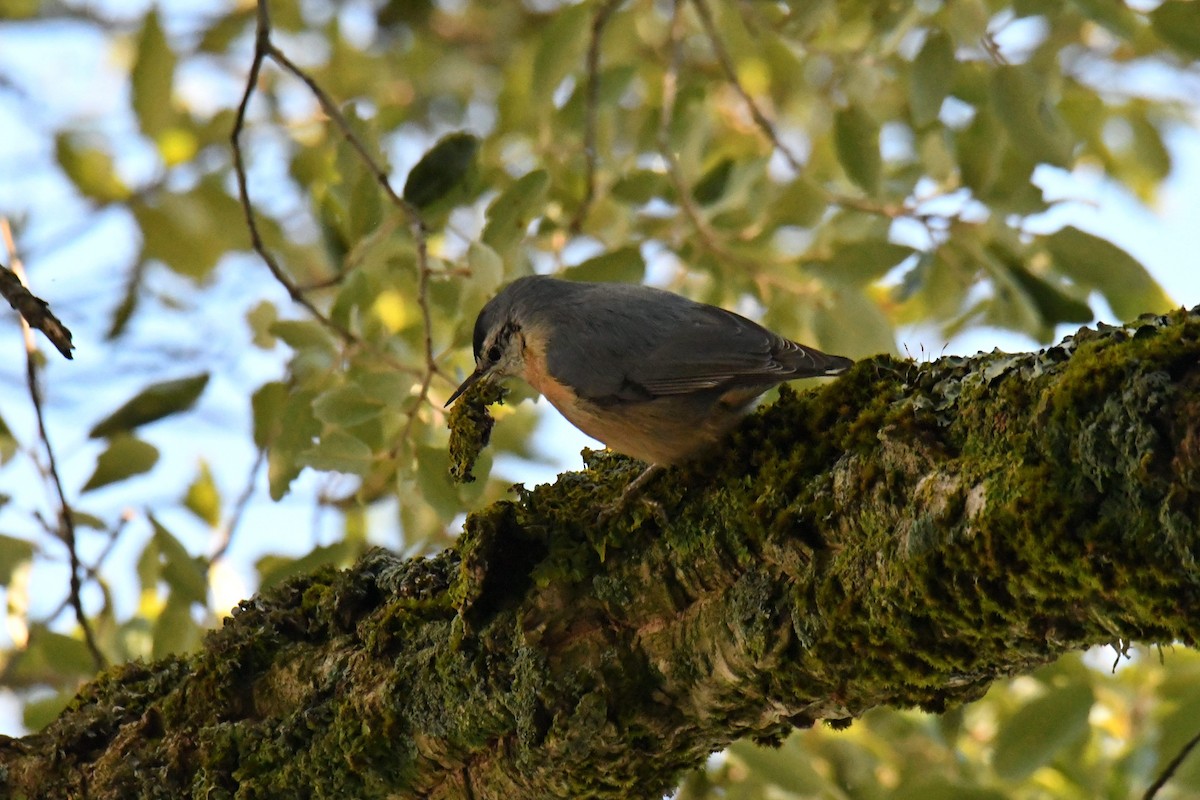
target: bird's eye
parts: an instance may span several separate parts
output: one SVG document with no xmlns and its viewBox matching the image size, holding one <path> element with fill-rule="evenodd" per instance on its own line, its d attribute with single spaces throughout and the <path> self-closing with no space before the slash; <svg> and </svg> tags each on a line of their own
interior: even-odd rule
<svg viewBox="0 0 1200 800">
<path fill-rule="evenodd" d="M 501 349 L 498 345 L 494 345 L 487 349 L 486 358 L 493 363 L 497 362 L 500 360 L 502 353 Z"/>
</svg>

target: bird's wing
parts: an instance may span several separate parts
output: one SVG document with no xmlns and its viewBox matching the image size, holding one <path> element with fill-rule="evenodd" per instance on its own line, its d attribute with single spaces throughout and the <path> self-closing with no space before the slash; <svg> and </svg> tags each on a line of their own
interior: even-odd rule
<svg viewBox="0 0 1200 800">
<path fill-rule="evenodd" d="M 735 313 L 666 293 L 631 292 L 621 303 L 598 309 L 596 303 L 583 302 L 572 312 L 580 327 L 574 336 L 553 338 L 547 354 L 551 372 L 580 396 L 598 402 L 634 402 L 707 390 L 771 385 L 796 378 L 829 374 L 849 366 L 850 361 L 798 345 Z"/>
</svg>

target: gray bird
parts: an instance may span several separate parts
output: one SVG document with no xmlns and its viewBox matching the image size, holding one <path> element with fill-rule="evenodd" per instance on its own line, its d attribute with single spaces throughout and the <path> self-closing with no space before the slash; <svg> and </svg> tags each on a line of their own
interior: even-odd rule
<svg viewBox="0 0 1200 800">
<path fill-rule="evenodd" d="M 787 339 L 738 314 L 665 291 L 641 285 L 575 282 L 535 275 L 510 282 L 479 313 L 472 338 L 477 367 L 446 402 L 447 407 L 476 381 L 515 375 L 525 380 L 580 430 L 618 452 L 655 465 L 673 465 L 701 455 L 724 437 L 750 409 L 756 398 L 775 385 L 794 379 L 841 374 L 854 363 L 846 357 L 826 354 Z M 652 475 L 649 470 L 634 483 L 641 484 Z"/>
</svg>

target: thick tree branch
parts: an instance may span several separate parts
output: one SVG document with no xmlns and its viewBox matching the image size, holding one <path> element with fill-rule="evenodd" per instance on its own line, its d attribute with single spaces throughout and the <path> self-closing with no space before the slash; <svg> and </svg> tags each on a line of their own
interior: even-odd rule
<svg viewBox="0 0 1200 800">
<path fill-rule="evenodd" d="M 1040 354 L 948 358 L 924 365 L 881 358 L 864 363 L 817 393 L 784 395 L 740 429 L 720 457 L 667 476 L 653 491 L 670 520 L 662 527 L 647 510 L 604 526 L 590 522 L 597 506 L 617 493 L 639 467 L 620 456 L 600 456 L 596 466 L 472 515 L 457 549 L 409 562 L 376 550 L 349 571 L 322 571 L 246 602 L 191 656 L 112 669 L 84 690 L 64 715 L 41 734 L 0 743 L 0 785 L 15 796 L 396 797 L 660 797 L 683 770 L 738 737 L 774 740 L 795 726 L 848 721 L 879 704 L 940 709 L 979 697 L 996 678 L 1032 670 L 1066 652 L 1116 640 L 1197 643 L 1200 622 L 1200 310 L 1077 335 Z"/>
</svg>

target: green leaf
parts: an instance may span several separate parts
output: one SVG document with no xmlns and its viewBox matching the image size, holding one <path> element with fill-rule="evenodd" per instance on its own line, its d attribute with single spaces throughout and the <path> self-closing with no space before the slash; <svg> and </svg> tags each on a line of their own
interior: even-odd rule
<svg viewBox="0 0 1200 800">
<path fill-rule="evenodd" d="M 7 463 L 17 451 L 18 447 L 18 442 L 2 417 L 0 417 L 0 465 Z"/>
<path fill-rule="evenodd" d="M 554 13 L 539 40 L 540 44 L 534 58 L 532 81 L 533 102 L 542 108 L 550 108 L 553 93 L 568 74 L 582 68 L 584 51 L 586 47 L 591 8 L 589 3 L 580 3 L 564 8 L 560 7 Z"/>
<path fill-rule="evenodd" d="M 374 464 L 373 453 L 367 445 L 357 438 L 345 432 L 335 430 L 322 436 L 317 445 L 299 453 L 299 460 L 314 469 L 339 472 L 363 476 L 369 474 Z"/>
<path fill-rule="evenodd" d="M 208 372 L 193 376 L 161 382 L 149 386 L 93 427 L 89 434 L 91 438 L 108 437 L 118 433 L 130 432 L 138 427 L 191 408 L 205 389 L 209 378 Z"/>
<path fill-rule="evenodd" d="M 33 544 L 29 541 L 0 534 L 0 587 L 5 587 L 9 585 L 16 570 L 25 563 L 31 560 L 34 552 Z"/>
<path fill-rule="evenodd" d="M 489 205 L 486 212 L 487 222 L 480 239 L 503 257 L 507 251 L 523 239 L 530 222 L 540 211 L 545 201 L 549 183 L 548 171 L 539 169 L 528 173 L 515 181 L 495 198 Z"/>
<path fill-rule="evenodd" d="M 444 136 L 422 157 L 409 173 L 403 191 L 403 198 L 417 208 L 423 210 L 449 195 L 453 190 L 465 184 L 474 167 L 479 140 L 470 133 L 456 132 Z"/>
<path fill-rule="evenodd" d="M 811 178 L 801 175 L 785 186 L 772 205 L 771 212 L 779 224 L 811 227 L 820 221 L 829 204 L 827 192 Z"/>
<path fill-rule="evenodd" d="M 709 205 L 720 199 L 725 192 L 735 163 L 733 159 L 725 157 L 709 168 L 693 188 L 692 193 L 693 199 L 701 205 Z"/>
<path fill-rule="evenodd" d="M 504 278 L 504 264 L 499 254 L 491 247 L 481 242 L 473 242 L 468 246 L 467 261 L 475 287 L 479 292 L 490 293 L 498 287 Z"/>
<path fill-rule="evenodd" d="M 428 504 L 444 518 L 451 517 L 461 509 L 461 503 L 459 499 L 457 489 L 450 479 L 450 460 L 447 448 L 421 446 L 416 449 L 417 464 L 416 469 L 416 481 L 423 501 Z"/>
<path fill-rule="evenodd" d="M 39 697 L 25 703 L 22 712 L 22 721 L 25 727 L 34 732 L 39 731 L 57 719 L 76 695 L 76 689 L 65 689 L 45 697 Z M 86 646 L 80 641 L 79 646 L 87 652 Z M 79 674 L 92 675 L 90 670 Z M 54 673 L 58 674 L 59 670 L 55 668 Z M 90 653 L 88 657 L 90 663 Z"/>
<path fill-rule="evenodd" d="M 248 246 L 243 209 L 215 178 L 205 178 L 191 190 L 183 193 L 156 192 L 146 197 L 137 197 L 130 205 L 142 236 L 142 259 L 160 261 L 175 272 L 198 281 L 208 276 L 221 258 L 231 252 Z"/>
<path fill-rule="evenodd" d="M 827 262 L 816 262 L 809 265 L 812 271 L 832 281 L 857 285 L 865 284 L 882 277 L 902 261 L 917 252 L 914 248 L 889 242 L 884 239 L 842 243 Z"/>
<path fill-rule="evenodd" d="M 1078 323 L 1086 323 L 1094 320 L 1094 314 L 1087 303 L 1065 294 L 1060 288 L 1041 278 L 1024 268 L 1021 264 L 1005 260 L 1005 265 L 1016 282 L 1029 297 L 1047 325 L 1053 325 L 1061 322 Z"/>
<path fill-rule="evenodd" d="M 936 30 L 931 32 L 914 61 L 909 86 L 909 103 L 914 124 L 919 128 L 935 121 L 954 81 L 956 62 L 953 42 L 944 32 Z"/>
<path fill-rule="evenodd" d="M 133 108 L 143 133 L 153 139 L 157 139 L 174 123 L 175 115 L 172 105 L 172 90 L 177 59 L 167 40 L 156 10 L 151 10 L 146 16 L 136 46 L 136 56 L 131 71 L 131 99 Z"/>
<path fill-rule="evenodd" d="M 287 395 L 284 399 L 268 454 L 268 478 L 272 499 L 278 500 L 286 494 L 291 482 L 306 464 L 296 455 L 309 449 L 321 431 L 321 424 L 313 417 L 312 406 L 315 393 L 305 390 Z"/>
<path fill-rule="evenodd" d="M 161 659 L 173 654 L 183 654 L 197 647 L 201 639 L 201 630 L 191 615 L 190 603 L 184 600 L 176 593 L 172 593 L 154 621 L 152 631 L 153 639 L 151 657 L 156 660 Z"/>
<path fill-rule="evenodd" d="M 835 144 L 839 163 L 853 182 L 870 194 L 878 188 L 882 169 L 882 161 L 879 143 L 879 126 L 860 106 L 852 105 L 837 112 L 834 122 Z"/>
<path fill-rule="evenodd" d="M 1124 39 L 1131 40 L 1135 37 L 1139 27 L 1136 15 L 1120 0 L 1072 0 L 1072 4 L 1079 8 L 1087 18 L 1101 25 L 1111 32 Z"/>
<path fill-rule="evenodd" d="M 1167 0 L 1149 13 L 1151 25 L 1161 39 L 1187 57 L 1193 59 L 1200 58 L 1200 4 L 1192 0 Z"/>
<path fill-rule="evenodd" d="M 188 488 L 184 500 L 185 507 L 210 526 L 215 528 L 220 523 L 221 505 L 221 500 L 219 491 L 207 462 L 202 460 L 196 477 Z"/>
<path fill-rule="evenodd" d="M 350 427 L 379 416 L 384 406 L 378 399 L 366 396 L 359 386 L 352 384 L 347 384 L 335 387 L 319 395 L 313 403 L 313 415 L 320 421 L 337 426 Z"/>
<path fill-rule="evenodd" d="M 1068 130 L 1045 100 L 1042 90 L 1046 78 L 1027 65 L 1000 65 L 992 72 L 991 95 L 998 118 L 1005 127 L 1014 146 L 1035 162 L 1049 164 L 1065 168 L 1070 166 L 1072 143 Z"/>
<path fill-rule="evenodd" d="M 330 353 L 334 352 L 334 344 L 328 330 L 317 322 L 302 320 L 280 320 L 270 325 L 267 330 L 272 335 L 277 337 L 294 350 L 301 350 L 313 348 L 322 350 Z"/>
<path fill-rule="evenodd" d="M 1022 781 L 1042 766 L 1050 763 L 1060 752 L 1086 734 L 1088 729 L 1088 716 L 1094 700 L 1092 688 L 1085 684 L 1072 684 L 1059 688 L 1052 688 L 1044 695 L 1028 703 L 1006 720 L 996 737 L 992 765 L 997 775 L 1008 781 Z"/>
<path fill-rule="evenodd" d="M 260 577 L 260 591 L 264 591 L 293 576 L 312 573 L 321 567 L 330 565 L 339 566 L 344 565 L 358 555 L 360 548 L 348 541 L 341 541 L 328 546 L 317 547 L 301 558 L 293 558 L 275 555 L 264 556 L 255 564 Z"/>
<path fill-rule="evenodd" d="M 1121 320 L 1130 320 L 1143 313 L 1160 313 L 1169 310 L 1174 304 L 1140 263 L 1125 251 L 1108 241 L 1070 225 L 1040 239 L 1053 258 L 1056 270 L 1082 286 L 1100 291 Z"/>
<path fill-rule="evenodd" d="M 578 281 L 616 281 L 630 283 L 639 283 L 644 279 L 646 264 L 639 248 L 635 245 L 628 245 L 596 256 L 563 271 L 562 278 Z"/>
<path fill-rule="evenodd" d="M 288 399 L 288 390 L 286 385 L 280 382 L 268 382 L 255 391 L 251 399 L 253 422 L 253 436 L 256 447 L 265 448 L 276 439 L 281 431 L 283 422 L 283 411 Z"/>
<path fill-rule="evenodd" d="M 159 522 L 153 515 L 149 515 L 154 531 L 152 540 L 158 564 L 161 566 L 160 579 L 166 583 L 172 594 L 187 603 L 205 604 L 208 598 L 207 564 L 201 559 L 192 557 L 174 535 Z"/>
<path fill-rule="evenodd" d="M 154 446 L 128 435 L 121 434 L 113 438 L 108 447 L 99 457 L 94 471 L 81 490 L 86 492 L 147 472 L 157 463 L 159 453 Z"/>
<path fill-rule="evenodd" d="M 100 148 L 86 145 L 77 138 L 65 133 L 55 135 L 55 151 L 56 159 L 69 179 L 84 196 L 103 204 L 126 200 L 130 195 L 130 190 L 116 173 L 111 155 Z"/>
</svg>

